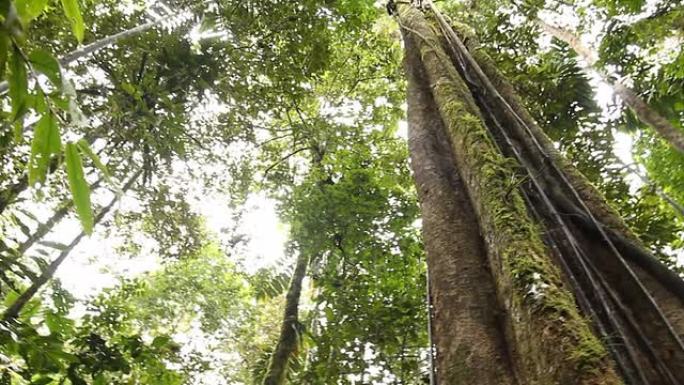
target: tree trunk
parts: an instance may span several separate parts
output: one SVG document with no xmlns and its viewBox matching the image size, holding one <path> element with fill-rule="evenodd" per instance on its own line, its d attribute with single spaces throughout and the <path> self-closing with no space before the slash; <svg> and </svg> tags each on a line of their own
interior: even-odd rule
<svg viewBox="0 0 684 385">
<path fill-rule="evenodd" d="M 441 15 L 429 2 L 430 20 L 413 7 L 400 2 L 398 20 L 405 34 L 407 57 L 416 57 L 427 75 L 422 79 L 415 77 L 415 64 L 408 60 L 409 93 L 421 88 L 416 82 L 428 82 L 432 99 L 423 96 L 423 101 L 434 104 L 443 124 L 442 129 L 453 151 L 453 162 L 462 182 L 477 219 L 478 231 L 474 233 L 485 245 L 493 285 L 498 301 L 487 304 L 495 313 L 497 304 L 503 311 L 500 333 L 505 337 L 499 356 L 510 355 L 514 382 L 529 384 L 619 384 L 621 380 L 615 369 L 630 383 L 678 385 L 676 373 L 684 372 L 684 348 L 680 335 L 684 318 L 684 283 L 650 255 L 585 178 L 565 161 L 522 106 L 512 89 L 481 51 L 467 48 Z M 440 228 L 430 224 L 438 218 L 432 210 L 423 212 L 425 240 L 428 260 L 440 258 Z M 451 282 L 450 288 L 464 296 L 478 297 L 479 292 L 465 289 L 469 275 L 459 276 L 458 281 Z M 435 120 L 410 105 L 408 122 Z M 448 159 L 434 149 L 426 155 L 443 170 Z M 436 377 L 459 378 L 464 371 L 450 372 L 450 367 L 438 367 Z M 431 283 L 447 270 L 429 263 Z M 467 265 L 468 255 L 456 252 L 452 257 L 457 265 Z M 454 230 L 453 249 L 464 241 L 465 233 Z M 423 189 L 424 172 L 414 165 L 419 190 Z M 468 361 L 460 358 L 458 366 L 481 370 Z M 419 193 L 423 200 L 435 191 L 435 186 Z M 458 195 L 458 187 L 446 179 L 439 182 L 445 187 L 449 182 Z M 418 147 L 411 145 L 412 159 L 416 160 Z M 461 210 L 461 221 L 467 221 L 467 210 Z M 442 200 L 443 210 L 448 211 L 449 202 Z M 435 312 L 445 312 L 441 307 L 435 304 Z M 501 369 L 489 367 L 494 374 Z M 436 318 L 434 323 L 447 322 Z"/>
<path fill-rule="evenodd" d="M 636 115 L 641 122 L 651 127 L 665 140 L 676 149 L 681 152 L 684 152 L 684 131 L 675 127 L 674 125 L 645 102 L 635 91 L 618 81 L 614 81 L 602 71 L 595 66 L 597 59 L 596 54 L 587 47 L 583 45 L 580 39 L 569 31 L 556 27 L 550 25 L 540 19 L 536 19 L 536 23 L 545 31 L 560 40 L 565 42 L 586 61 L 588 65 L 594 69 L 601 77 L 604 82 L 612 86 L 613 90 L 629 108 L 633 110 Z"/>
<path fill-rule="evenodd" d="M 46 235 L 66 216 L 73 206 L 73 200 L 70 199 L 62 203 L 48 220 L 43 223 L 40 223 L 36 230 L 23 242 L 13 249 L 5 246 L 0 247 L 0 260 L 9 264 L 5 265 L 4 268 L 11 272 L 11 266 L 14 265 L 24 278 L 34 280 L 38 277 L 32 271 L 19 260 L 24 254 L 28 250 L 37 242 L 41 240 Z M 91 191 L 97 189 L 101 183 L 100 179 L 91 186 Z"/>
<path fill-rule="evenodd" d="M 40 224 L 34 232 L 23 242 L 17 247 L 14 253 L 17 256 L 21 256 L 37 242 L 41 240 L 46 235 L 66 216 L 73 206 L 73 199 L 69 199 L 61 203 L 52 216 L 46 221 Z M 99 188 L 102 181 L 101 178 L 90 186 L 91 192 L 92 192 Z"/>
<path fill-rule="evenodd" d="M 491 80 L 493 93 L 501 91 L 502 109 L 510 109 L 520 123 L 529 130 L 528 137 L 519 139 L 525 144 L 527 155 L 536 158 L 533 173 L 543 175 L 547 188 L 566 217 L 564 225 L 574 228 L 575 236 L 585 243 L 582 247 L 589 258 L 588 263 L 603 285 L 610 287 L 606 294 L 612 303 L 601 311 L 619 313 L 613 323 L 626 324 L 623 337 L 608 337 L 619 342 L 611 342 L 612 355 L 625 362 L 622 375 L 641 378 L 632 382 L 639 383 L 678 383 L 670 374 L 684 371 L 684 350 L 681 337 L 684 333 L 684 281 L 653 257 L 626 225 L 622 219 L 590 182 L 575 168 L 564 159 L 523 106 L 512 87 L 496 68 L 493 61 L 477 47 L 476 39 L 468 39 L 472 44 L 470 51 L 487 78 Z M 633 345 L 633 352 L 620 352 L 619 345 Z M 554 178 L 543 171 L 550 168 L 555 169 L 557 174 Z M 522 135 L 519 124 L 511 124 Z M 467 31 L 461 30 L 461 34 L 468 35 Z M 584 289 L 591 296 L 592 290 Z M 559 190 L 558 186 L 564 186 L 564 190 Z"/>
<path fill-rule="evenodd" d="M 281 385 L 286 383 L 287 371 L 291 359 L 296 353 L 299 345 L 300 329 L 299 331 L 298 311 L 301 294 L 303 280 L 306 274 L 309 258 L 301 253 L 297 259 L 296 266 L 286 296 L 286 300 L 284 314 L 279 339 L 269 362 L 268 368 L 262 384 L 265 385 Z"/>
<path fill-rule="evenodd" d="M 433 315 L 431 333 L 436 354 L 435 371 L 435 385 L 475 384 L 488 385 L 516 384 L 501 328 L 501 307 L 497 301 L 494 283 L 488 264 L 484 244 L 478 230 L 478 222 L 465 190 L 463 181 L 455 170 L 453 155 L 446 139 L 443 123 L 435 104 L 413 37 L 405 35 L 406 55 L 406 71 L 409 79 L 408 102 L 409 146 L 413 171 L 421 206 L 424 241 L 428 258 L 429 282 Z"/>
<path fill-rule="evenodd" d="M 498 70 L 493 61 L 477 45 L 477 39 L 471 38 L 466 40 L 472 44 L 468 49 L 489 80 L 515 114 L 530 130 L 534 141 L 539 144 L 537 157 L 546 157 L 539 165 L 540 170 L 550 164 L 562 171 L 570 186 L 576 192 L 592 214 L 597 219 L 621 252 L 625 253 L 636 272 L 669 318 L 680 335 L 684 334 L 684 308 L 682 304 L 684 297 L 684 281 L 654 258 L 625 223 L 615 209 L 610 206 L 600 192 L 573 166 L 562 156 L 522 104 L 511 85 Z M 572 215 L 572 220 L 586 224 L 582 216 Z M 468 31 L 461 29 L 459 33 L 467 36 Z M 559 184 L 554 179 L 549 184 Z"/>
</svg>

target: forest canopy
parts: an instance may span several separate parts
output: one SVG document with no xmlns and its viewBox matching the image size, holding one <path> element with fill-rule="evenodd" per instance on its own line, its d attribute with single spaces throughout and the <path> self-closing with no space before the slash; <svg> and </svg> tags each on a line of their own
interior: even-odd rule
<svg viewBox="0 0 684 385">
<path fill-rule="evenodd" d="M 0 0 L 0 385 L 205 384 L 465 384 L 478 377 L 482 384 L 591 383 L 677 384 L 676 371 L 684 367 L 684 127 L 684 5 L 680 0 L 445 0 L 439 1 L 299 0 Z M 554 343 L 533 340 L 536 326 Z M 478 351 L 462 350 L 471 340 L 483 342 Z M 485 364 L 501 354 L 506 364 Z"/>
</svg>

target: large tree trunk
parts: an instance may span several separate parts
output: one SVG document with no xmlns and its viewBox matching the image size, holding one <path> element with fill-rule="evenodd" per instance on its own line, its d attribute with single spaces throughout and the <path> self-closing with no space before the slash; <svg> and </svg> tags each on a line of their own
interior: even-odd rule
<svg viewBox="0 0 684 385">
<path fill-rule="evenodd" d="M 608 329 L 603 332 L 624 375 L 636 383 L 674 384 L 679 382 L 671 377 L 684 369 L 684 360 L 681 336 L 684 332 L 684 281 L 654 258 L 625 224 L 622 219 L 590 182 L 562 156 L 525 109 L 511 86 L 498 71 L 490 59 L 474 43 L 470 51 L 507 106 L 529 131 L 527 135 L 521 132 L 520 125 L 511 124 L 524 148 L 532 173 L 542 175 L 544 187 L 565 218 L 553 225 L 546 223 L 546 227 L 562 225 L 572 230 L 571 238 L 582 242 L 579 248 L 584 260 L 572 262 L 576 265 L 566 271 L 566 276 L 574 270 L 589 269 L 591 274 L 581 273 L 587 279 L 593 276 L 603 288 L 594 289 L 591 285 L 581 289 L 574 285 L 577 296 L 588 295 L 587 301 L 594 303 L 583 308 L 596 321 L 601 318 Z M 600 299 L 595 291 L 603 291 L 608 303 Z M 597 312 L 605 314 L 591 314 L 594 307 L 603 307 Z M 556 176 L 544 171 L 552 168 Z M 577 266 L 586 263 L 586 267 Z"/>
<path fill-rule="evenodd" d="M 479 233 L 477 218 L 469 201 L 462 181 L 455 168 L 453 156 L 445 135 L 443 123 L 435 104 L 426 75 L 416 49 L 416 44 L 411 36 L 405 36 L 406 52 L 406 68 L 409 79 L 408 99 L 409 141 L 411 161 L 421 206 L 424 238 L 428 259 L 430 293 L 434 309 L 431 332 L 436 351 L 436 385 L 474 384 L 487 385 L 504 385 L 517 383 L 513 374 L 501 329 L 500 309 L 482 238 Z"/>
<path fill-rule="evenodd" d="M 565 42 L 577 53 L 601 76 L 603 81 L 612 86 L 613 90 L 629 108 L 633 110 L 635 114 L 641 122 L 649 126 L 672 146 L 680 152 L 684 152 L 684 131 L 676 127 L 643 100 L 636 92 L 619 81 L 614 81 L 602 71 L 595 66 L 597 59 L 595 53 L 584 45 L 579 38 L 567 30 L 552 26 L 540 19 L 536 19 L 536 23 L 545 31 L 560 40 Z"/>
<path fill-rule="evenodd" d="M 505 336 L 499 356 L 510 356 L 514 381 L 529 384 L 616 384 L 622 382 L 615 369 L 630 383 L 657 384 L 677 384 L 676 374 L 684 371 L 684 352 L 679 334 L 684 317 L 682 281 L 657 262 L 639 243 L 620 219 L 582 175 L 568 165 L 518 101 L 511 89 L 488 60 L 482 68 L 473 57 L 482 54 L 475 51 L 471 54 L 439 13 L 432 8 L 436 20 L 428 21 L 416 8 L 400 3 L 398 20 L 404 31 L 408 58 L 418 58 L 427 77 L 417 81 L 415 63 L 407 60 L 411 93 L 422 87 L 416 81 L 429 82 L 432 99 L 423 96 L 422 101 L 432 102 L 439 112 L 446 138 L 453 151 L 453 163 L 461 179 L 477 219 L 478 230 L 475 234 L 485 246 L 491 273 L 487 286 L 493 285 L 498 301 L 487 303 L 494 312 L 499 305 L 503 312 L 500 333 Z M 433 210 L 424 212 L 426 248 L 430 259 L 442 258 L 439 228 L 427 223 L 436 219 Z M 464 296 L 479 297 L 479 292 L 465 289 L 469 275 L 452 280 L 450 288 Z M 409 121 L 414 128 L 421 119 L 434 120 L 412 106 Z M 450 372 L 451 367 L 438 367 L 437 377 L 458 378 L 464 371 Z M 444 171 L 445 157 L 437 150 L 426 155 Z M 432 283 L 449 271 L 429 263 Z M 451 257 L 457 265 L 468 264 L 469 255 L 453 252 Z M 462 243 L 466 233 L 454 230 L 453 248 Z M 460 323 L 458 319 L 435 319 L 435 330 L 444 322 Z M 419 189 L 423 189 L 420 173 L 426 173 L 414 165 Z M 468 367 L 472 363 L 461 358 L 456 368 Z M 418 147 L 412 145 L 412 158 L 416 160 Z M 437 356 L 448 347 L 437 344 Z M 462 221 L 467 221 L 467 210 L 462 210 Z M 446 289 L 434 297 L 453 293 Z M 491 371 L 496 374 L 501 368 L 492 365 Z M 496 87 L 508 86 L 501 94 Z M 423 205 L 428 194 L 422 190 Z M 442 210 L 450 211 L 448 201 Z M 435 311 L 445 313 L 437 304 Z M 442 186 L 453 182 L 444 179 Z"/>
<path fill-rule="evenodd" d="M 263 385 L 281 385 L 286 382 L 287 370 L 293 355 L 296 354 L 299 344 L 300 335 L 298 315 L 300 296 L 301 298 L 302 282 L 305 277 L 309 259 L 306 255 L 300 254 L 297 259 L 296 266 L 286 296 L 286 301 L 279 339 L 269 362 L 269 365 L 263 381 Z"/>
</svg>

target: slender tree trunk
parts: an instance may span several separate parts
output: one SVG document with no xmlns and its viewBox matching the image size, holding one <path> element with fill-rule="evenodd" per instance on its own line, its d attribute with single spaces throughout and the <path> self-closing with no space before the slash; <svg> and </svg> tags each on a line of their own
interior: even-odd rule
<svg viewBox="0 0 684 385">
<path fill-rule="evenodd" d="M 60 63 L 62 66 L 66 66 L 99 50 L 108 46 L 116 43 L 120 40 L 131 37 L 161 25 L 165 21 L 169 21 L 173 16 L 165 18 L 161 18 L 157 20 L 151 21 L 138 26 L 101 39 L 69 53 L 60 59 Z"/>
<path fill-rule="evenodd" d="M 22 191 L 23 192 L 28 186 L 28 174 L 24 173 L 17 182 L 11 185 L 7 188 L 0 192 L 0 214 L 10 205 L 12 204 Z"/>
<path fill-rule="evenodd" d="M 30 235 L 27 239 L 18 246 L 15 253 L 17 256 L 21 256 L 37 242 L 41 240 L 46 235 L 66 216 L 73 206 L 73 200 L 69 199 L 59 205 L 59 207 L 49 219 L 39 225 L 35 232 Z M 101 185 L 101 180 L 98 180 L 90 187 L 92 191 L 96 190 Z"/>
<path fill-rule="evenodd" d="M 32 271 L 18 260 L 23 256 L 25 252 L 52 230 L 66 215 L 73 206 L 73 200 L 67 200 L 61 204 L 51 217 L 45 222 L 40 224 L 36 230 L 23 242 L 15 249 L 10 249 L 6 246 L 0 247 L 0 256 L 10 264 L 6 265 L 7 270 L 11 271 L 11 264 L 14 264 L 23 276 L 32 280 L 38 278 Z M 101 180 L 99 180 L 90 187 L 94 190 L 99 187 Z"/>
<path fill-rule="evenodd" d="M 158 20 L 152 21 L 130 29 L 106 37 L 87 45 L 77 49 L 71 52 L 59 59 L 60 64 L 65 67 L 77 60 L 85 57 L 99 50 L 115 43 L 122 39 L 134 36 L 161 24 L 165 19 L 161 18 Z M 0 95 L 4 95 L 8 90 L 9 85 L 7 81 L 2 81 L 0 84 Z"/>
<path fill-rule="evenodd" d="M 300 254 L 297 259 L 296 266 L 286 296 L 285 308 L 281 328 L 279 339 L 269 362 L 268 368 L 263 381 L 263 385 L 280 385 L 285 384 L 286 380 L 288 367 L 291 359 L 296 353 L 298 349 L 300 335 L 298 315 L 303 280 L 306 275 L 307 268 L 309 261 L 308 256 Z"/>
<path fill-rule="evenodd" d="M 83 231 L 77 235 L 68 246 L 62 251 L 56 259 L 51 262 L 48 266 L 33 282 L 2 314 L 2 320 L 6 322 L 14 320 L 19 317 L 20 312 L 25 306 L 38 292 L 44 285 L 50 281 L 61 264 L 87 234 Z M 111 200 L 109 204 L 101 209 L 94 219 L 94 224 L 97 225 L 112 209 L 121 197 L 117 195 Z M 125 192 L 130 189 L 143 171 L 137 171 L 127 182 L 121 190 Z"/>
<path fill-rule="evenodd" d="M 675 198 L 669 195 L 646 175 L 644 174 L 636 167 L 619 162 L 623 168 L 627 170 L 633 175 L 637 176 L 644 184 L 648 186 L 662 199 L 669 204 L 675 213 L 684 219 L 684 206 L 678 202 Z"/>
<path fill-rule="evenodd" d="M 540 19 L 536 19 L 536 23 L 545 31 L 560 40 L 565 42 L 582 57 L 587 63 L 591 67 L 600 75 L 603 81 L 612 86 L 614 91 L 630 109 L 632 109 L 641 122 L 651 127 L 664 139 L 680 152 L 684 152 L 684 131 L 676 127 L 669 121 L 644 101 L 635 91 L 618 81 L 614 81 L 601 70 L 595 66 L 597 59 L 596 54 L 587 47 L 583 45 L 580 39 L 569 31 L 553 26 L 552 26 Z"/>
</svg>

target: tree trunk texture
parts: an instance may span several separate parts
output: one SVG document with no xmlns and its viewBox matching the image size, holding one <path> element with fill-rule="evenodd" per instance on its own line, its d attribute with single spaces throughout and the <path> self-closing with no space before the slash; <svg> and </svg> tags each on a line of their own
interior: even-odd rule
<svg viewBox="0 0 684 385">
<path fill-rule="evenodd" d="M 467 48 L 444 18 L 430 5 L 429 19 L 412 6 L 400 3 L 398 20 L 404 32 L 409 86 L 409 118 L 412 161 L 423 210 L 424 232 L 435 310 L 434 322 L 438 383 L 482 383 L 483 371 L 490 370 L 491 379 L 503 371 L 511 374 L 507 383 L 534 384 L 639 384 L 679 384 L 677 375 L 684 372 L 684 349 L 682 345 L 684 282 L 651 256 L 592 185 L 557 152 L 550 141 L 520 103 L 513 90 L 469 36 Z M 458 310 L 443 310 L 443 306 L 460 307 L 472 301 L 491 307 L 487 313 L 501 315 L 478 326 L 496 336 L 489 328 L 492 324 L 504 338 L 489 338 L 480 357 L 499 348 L 498 357 L 510 357 L 510 368 L 491 362 L 489 367 L 476 366 L 478 361 L 452 355 L 458 363 L 440 364 L 440 354 L 450 354 L 453 344 L 469 337 L 469 323 L 463 328 Z M 468 267 L 479 257 L 491 273 L 480 273 L 482 289 L 467 289 L 473 273 Z M 439 132 L 431 140 L 443 143 L 425 151 L 425 126 Z M 462 230 L 464 222 L 478 227 L 469 233 Z M 469 369 L 479 373 L 477 380 L 466 379 Z M 446 143 L 452 148 L 451 160 L 442 148 Z M 449 214 L 456 206 L 460 212 L 456 221 Z M 477 253 L 477 243 L 485 245 L 486 254 Z M 458 207 L 458 196 L 470 198 L 460 203 L 471 208 Z M 488 291 L 496 295 L 496 301 L 486 301 Z M 458 267 L 459 271 L 448 270 L 448 262 Z M 451 331 L 444 339 L 437 330 Z M 467 254 L 458 246 L 470 244 Z M 476 221 L 469 220 L 469 211 L 475 214 Z M 440 191 L 452 189 L 451 195 Z"/>
<path fill-rule="evenodd" d="M 581 40 L 571 32 L 548 24 L 540 19 L 536 19 L 536 23 L 545 31 L 560 40 L 565 42 L 576 52 L 601 76 L 602 80 L 611 86 L 615 92 L 629 108 L 633 110 L 635 114 L 641 122 L 651 127 L 665 140 L 676 149 L 681 152 L 684 152 L 684 131 L 676 127 L 641 98 L 635 91 L 618 81 L 614 81 L 601 70 L 595 66 L 597 60 L 596 55 L 592 50 L 582 44 Z"/>
<path fill-rule="evenodd" d="M 307 256 L 300 254 L 297 259 L 296 266 L 286 296 L 286 300 L 284 314 L 279 339 L 269 362 L 269 365 L 263 381 L 263 385 L 281 385 L 286 383 L 287 373 L 288 367 L 291 359 L 297 352 L 299 344 L 300 332 L 299 328 L 298 311 L 301 294 L 303 280 L 306 275 L 309 259 Z"/>
<path fill-rule="evenodd" d="M 429 283 L 433 309 L 432 342 L 437 348 L 435 367 L 437 385 L 477 384 L 486 385 L 516 384 L 501 328 L 501 306 L 497 301 L 495 287 L 487 260 L 484 244 L 479 232 L 477 218 L 469 201 L 462 181 L 455 168 L 453 155 L 447 140 L 442 120 L 436 107 L 413 37 L 405 36 L 406 52 L 405 65 L 409 79 L 408 100 L 409 145 L 413 170 L 421 206 L 423 230 L 430 279 Z"/>
</svg>

